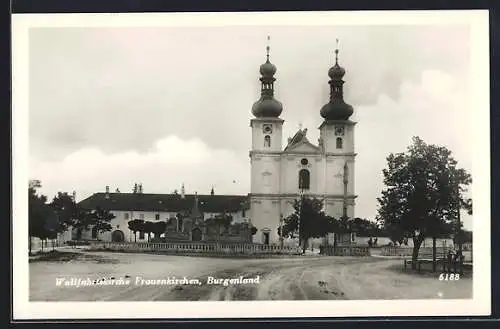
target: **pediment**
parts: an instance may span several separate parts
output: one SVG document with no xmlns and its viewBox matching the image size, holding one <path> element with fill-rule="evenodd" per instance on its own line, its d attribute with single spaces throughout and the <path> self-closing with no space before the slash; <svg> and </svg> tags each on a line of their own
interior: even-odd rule
<svg viewBox="0 0 500 329">
<path fill-rule="evenodd" d="M 303 153 L 318 152 L 320 148 L 316 146 L 309 142 L 305 140 L 302 141 L 296 144 L 290 146 L 286 149 L 285 153 L 298 153 L 305 152 Z"/>
</svg>

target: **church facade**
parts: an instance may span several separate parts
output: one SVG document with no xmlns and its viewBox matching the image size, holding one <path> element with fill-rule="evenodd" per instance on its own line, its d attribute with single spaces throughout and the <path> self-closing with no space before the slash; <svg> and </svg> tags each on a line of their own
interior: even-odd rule
<svg viewBox="0 0 500 329">
<path fill-rule="evenodd" d="M 302 196 L 318 198 L 323 200 L 325 213 L 338 219 L 344 216 L 354 218 L 355 198 L 354 184 L 355 164 L 354 132 L 356 123 L 349 119 L 353 113 L 353 107 L 343 100 L 343 88 L 345 71 L 338 63 L 338 48 L 335 52 L 335 63 L 328 72 L 330 89 L 330 100 L 318 111 L 324 121 L 319 125 L 320 137 L 316 145 L 307 139 L 307 129 L 299 129 L 294 136 L 283 143 L 283 127 L 284 123 L 283 106 L 274 96 L 275 74 L 278 68 L 269 61 L 269 46 L 267 46 L 267 61 L 260 66 L 261 98 L 252 107 L 253 118 L 250 122 L 252 137 L 252 146 L 249 154 L 251 163 L 250 217 L 253 225 L 259 230 L 253 237 L 253 242 L 257 243 L 272 244 L 279 243 L 280 239 L 278 228 L 283 219 L 294 212 L 293 203 Z"/>
</svg>

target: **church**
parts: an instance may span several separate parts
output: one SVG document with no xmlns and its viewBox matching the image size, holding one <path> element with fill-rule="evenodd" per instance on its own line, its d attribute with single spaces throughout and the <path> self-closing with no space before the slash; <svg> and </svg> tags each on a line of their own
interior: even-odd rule
<svg viewBox="0 0 500 329">
<path fill-rule="evenodd" d="M 356 154 L 354 150 L 354 133 L 355 123 L 349 119 L 353 113 L 353 107 L 344 101 L 343 94 L 345 69 L 340 66 L 338 58 L 339 48 L 335 49 L 335 64 L 328 70 L 330 93 L 330 100 L 318 111 L 323 120 L 319 127 L 320 137 L 316 145 L 307 139 L 307 129 L 301 129 L 284 144 L 282 136 L 286 113 L 281 102 L 274 98 L 277 67 L 270 62 L 268 44 L 266 62 L 260 66 L 261 97 L 253 104 L 252 113 L 254 117 L 250 121 L 252 144 L 250 152 L 251 166 L 250 216 L 252 224 L 259 230 L 252 240 L 257 243 L 271 244 L 278 243 L 280 238 L 277 230 L 284 217 L 294 212 L 293 203 L 303 195 L 323 200 L 325 213 L 336 218 L 347 217 L 354 218 L 355 195 L 354 188 L 354 166 Z"/>
<path fill-rule="evenodd" d="M 236 224 L 256 228 L 249 239 L 255 243 L 264 244 L 281 244 L 278 228 L 284 219 L 294 212 L 293 203 L 302 196 L 322 199 L 325 213 L 336 218 L 346 217 L 353 218 L 355 205 L 354 178 L 355 169 L 354 134 L 355 123 L 349 119 L 353 113 L 353 107 L 343 100 L 343 90 L 345 69 L 340 66 L 338 58 L 339 50 L 335 49 L 335 64 L 328 70 L 330 93 L 330 98 L 318 112 L 323 121 L 319 127 L 320 137 L 316 145 L 307 139 L 307 129 L 299 129 L 284 145 L 283 138 L 284 113 L 282 104 L 274 96 L 276 66 L 271 63 L 268 44 L 265 63 L 260 66 L 261 97 L 253 105 L 251 112 L 254 116 L 250 121 L 252 140 L 251 149 L 249 153 L 251 165 L 251 180 L 250 193 L 246 195 L 216 195 L 212 189 L 210 195 L 186 194 L 183 186 L 180 194 L 142 194 L 142 184 L 139 193 L 110 193 L 108 186 L 105 193 L 97 193 L 78 203 L 83 207 L 89 209 L 103 208 L 111 211 L 117 217 L 112 220 L 113 231 L 98 235 L 90 230 L 72 238 L 99 239 L 111 241 L 146 241 L 143 233 L 138 237 L 129 229 L 127 223 L 133 219 L 142 219 L 156 221 L 175 222 L 174 231 L 167 229 L 165 236 L 167 240 L 210 241 L 210 235 L 204 223 L 222 213 L 230 214 Z M 172 220 L 180 213 L 186 213 L 205 233 L 201 234 L 195 226 L 187 228 Z M 242 235 L 237 232 L 233 239 L 240 239 Z M 198 217 L 196 209 L 200 209 L 202 214 Z"/>
</svg>

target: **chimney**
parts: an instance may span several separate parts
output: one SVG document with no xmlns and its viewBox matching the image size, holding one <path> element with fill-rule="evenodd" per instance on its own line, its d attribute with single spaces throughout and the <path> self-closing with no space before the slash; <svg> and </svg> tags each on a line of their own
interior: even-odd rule
<svg viewBox="0 0 500 329">
<path fill-rule="evenodd" d="M 181 190 L 181 198 L 185 198 L 185 190 L 184 183 L 182 183 Z"/>
<path fill-rule="evenodd" d="M 105 198 L 108 199 L 109 199 L 109 186 L 106 186 L 105 191 Z"/>
<path fill-rule="evenodd" d="M 211 192 L 212 197 L 214 194 L 214 188 L 212 185 Z"/>
</svg>

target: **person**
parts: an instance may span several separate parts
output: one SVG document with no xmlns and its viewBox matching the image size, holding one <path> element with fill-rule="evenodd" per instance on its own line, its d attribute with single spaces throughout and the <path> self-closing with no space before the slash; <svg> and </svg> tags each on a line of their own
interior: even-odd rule
<svg viewBox="0 0 500 329">
<path fill-rule="evenodd" d="M 377 246 L 378 240 L 377 236 L 374 240 L 373 245 L 376 246 Z"/>
<path fill-rule="evenodd" d="M 453 252 L 450 248 L 450 250 L 448 250 L 446 258 L 447 268 L 447 272 L 450 273 L 451 271 L 451 266 L 453 258 Z"/>
<path fill-rule="evenodd" d="M 373 243 L 372 241 L 372 238 L 370 237 L 368 241 L 368 244 L 371 249 Z"/>
<path fill-rule="evenodd" d="M 454 271 L 456 274 L 457 270 L 457 265 L 460 266 L 460 270 L 463 262 L 464 257 L 463 256 L 461 251 L 459 249 L 454 255 L 453 261 L 454 265 Z"/>
</svg>

